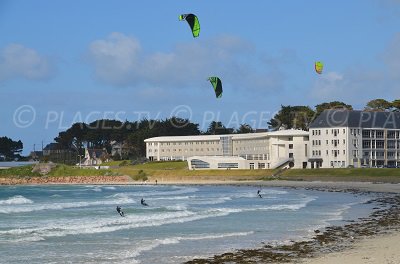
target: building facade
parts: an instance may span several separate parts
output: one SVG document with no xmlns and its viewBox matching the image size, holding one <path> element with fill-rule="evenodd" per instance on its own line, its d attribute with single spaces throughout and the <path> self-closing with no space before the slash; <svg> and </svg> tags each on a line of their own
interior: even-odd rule
<svg viewBox="0 0 400 264">
<path fill-rule="evenodd" d="M 311 150 L 310 167 L 334 168 L 353 167 L 395 167 L 400 166 L 400 113 L 394 112 L 375 112 L 359 111 L 341 110 L 337 109 L 335 110 L 326 110 L 317 117 L 312 123 L 309 130 L 310 136 Z"/>
<path fill-rule="evenodd" d="M 218 135 L 181 136 L 171 137 L 158 137 L 146 139 L 146 157 L 150 160 L 158 161 L 167 160 L 189 160 L 189 169 L 262 169 L 275 168 L 286 165 L 297 168 L 306 168 L 309 156 L 309 135 L 308 131 L 296 130 L 281 130 L 281 131 L 258 133 L 240 134 Z"/>
</svg>

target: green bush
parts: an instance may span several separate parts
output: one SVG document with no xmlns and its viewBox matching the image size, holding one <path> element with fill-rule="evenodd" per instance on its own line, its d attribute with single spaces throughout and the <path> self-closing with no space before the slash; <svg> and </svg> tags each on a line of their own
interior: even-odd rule
<svg viewBox="0 0 400 264">
<path fill-rule="evenodd" d="M 132 176 L 132 179 L 136 181 L 142 180 L 143 181 L 149 180 L 148 179 L 147 175 L 143 170 L 139 170 L 137 174 L 137 175 Z"/>
<path fill-rule="evenodd" d="M 126 166 L 130 165 L 128 160 L 123 160 L 125 161 L 120 162 L 118 166 L 120 167 L 125 166 Z"/>
</svg>

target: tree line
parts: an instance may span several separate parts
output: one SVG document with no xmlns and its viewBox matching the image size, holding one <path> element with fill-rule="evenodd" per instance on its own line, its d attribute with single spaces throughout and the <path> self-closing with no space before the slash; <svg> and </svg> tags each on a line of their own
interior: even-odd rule
<svg viewBox="0 0 400 264">
<path fill-rule="evenodd" d="M 200 131 L 198 123 L 194 123 L 187 119 L 177 117 L 173 117 L 162 120 L 145 119 L 131 122 L 127 121 L 124 122 L 116 120 L 97 120 L 89 124 L 83 123 L 75 123 L 67 130 L 59 133 L 55 140 L 62 149 L 70 149 L 82 154 L 84 148 L 89 148 L 106 149 L 108 153 L 111 153 L 112 145 L 117 142 L 122 145 L 123 152 L 122 157 L 113 157 L 116 158 L 134 158 L 146 156 L 144 139 L 161 136 L 207 135 L 218 134 L 251 133 L 256 131 L 249 124 L 242 124 L 236 129 L 226 127 L 221 121 L 212 121 L 205 131 Z M 281 109 L 277 113 L 268 123 L 268 127 L 264 128 L 269 130 L 288 129 L 300 129 L 307 130 L 311 122 L 322 112 L 327 109 L 342 109 L 353 110 L 352 105 L 339 101 L 333 101 L 331 102 L 326 102 L 316 105 L 314 110 L 308 106 L 299 106 L 281 105 Z M 367 103 L 364 110 L 369 111 L 400 111 L 400 100 L 395 100 L 391 102 L 381 99 L 374 99 Z"/>
<path fill-rule="evenodd" d="M 23 144 L 21 140 L 15 141 L 10 138 L 6 137 L 0 137 L 0 161 L 4 160 L 6 161 L 10 161 L 21 158 L 21 153 L 23 149 Z"/>
<path fill-rule="evenodd" d="M 213 134 L 249 133 L 254 131 L 248 124 L 242 124 L 238 129 L 227 128 L 220 122 L 215 121 L 211 122 L 206 131 L 199 130 L 199 124 L 191 122 L 190 120 L 176 117 L 160 120 L 151 120 L 145 119 L 133 122 L 127 121 L 123 122 L 118 120 L 106 120 L 108 119 L 97 120 L 89 124 L 83 123 L 75 123 L 67 130 L 59 133 L 57 137 L 54 139 L 60 149 L 68 149 L 82 156 L 84 148 L 105 149 L 110 153 L 114 144 L 120 144 L 122 149 L 122 157 L 113 157 L 114 159 L 123 158 L 121 159 L 144 157 L 146 152 L 144 140 L 148 138 L 160 136 L 181 136 L 190 135 Z"/>
<path fill-rule="evenodd" d="M 123 151 L 123 157 L 118 158 L 133 158 L 145 156 L 145 147 L 144 140 L 148 138 L 160 136 L 172 136 L 224 134 L 243 133 L 252 133 L 256 130 L 247 124 L 242 124 L 236 129 L 226 127 L 221 121 L 212 121 L 204 132 L 199 129 L 199 124 L 191 122 L 190 120 L 176 117 L 160 120 L 153 120 L 145 119 L 138 121 L 98 120 L 88 124 L 84 123 L 75 123 L 67 130 L 59 133 L 55 140 L 59 149 L 67 150 L 78 155 L 84 155 L 84 148 L 89 148 L 106 149 L 108 153 L 111 153 L 113 143 L 118 143 L 122 145 Z M 300 129 L 307 130 L 310 123 L 323 111 L 327 109 L 344 109 L 353 110 L 353 106 L 340 101 L 335 101 L 331 102 L 326 102 L 316 105 L 314 109 L 309 106 L 299 106 L 281 105 L 280 109 L 268 123 L 268 127 L 263 128 L 270 130 L 277 130 L 281 128 L 288 129 Z M 0 159 L 10 160 L 21 159 L 21 153 L 23 148 L 23 144 L 20 140 L 15 141 L 7 137 L 0 137 Z M 368 102 L 363 110 L 368 111 L 391 111 L 400 112 L 400 99 L 389 101 L 382 99 L 375 99 Z"/>
<path fill-rule="evenodd" d="M 332 102 L 327 102 L 319 104 L 315 106 L 315 110 L 307 106 L 287 106 L 281 105 L 281 108 L 278 112 L 268 123 L 270 130 L 276 130 L 281 128 L 288 129 L 300 129 L 307 130 L 311 122 L 317 117 L 325 110 L 332 109 L 342 109 L 353 110 L 353 106 L 340 101 L 334 101 Z M 388 101 L 384 99 L 373 99 L 367 103 L 363 110 L 366 111 L 377 111 L 396 112 L 400 112 L 400 98 L 392 101 Z"/>
</svg>

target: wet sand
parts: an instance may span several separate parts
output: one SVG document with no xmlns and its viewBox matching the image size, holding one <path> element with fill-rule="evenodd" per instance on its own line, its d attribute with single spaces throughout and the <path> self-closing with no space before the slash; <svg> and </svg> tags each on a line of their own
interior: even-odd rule
<svg viewBox="0 0 400 264">
<path fill-rule="evenodd" d="M 370 264 L 374 263 L 381 264 L 395 264 L 400 263 L 400 234 L 396 233 L 362 240 L 358 242 L 352 247 L 342 252 L 332 253 L 302 262 L 305 264 L 335 264 L 339 263 L 344 264 Z"/>
</svg>

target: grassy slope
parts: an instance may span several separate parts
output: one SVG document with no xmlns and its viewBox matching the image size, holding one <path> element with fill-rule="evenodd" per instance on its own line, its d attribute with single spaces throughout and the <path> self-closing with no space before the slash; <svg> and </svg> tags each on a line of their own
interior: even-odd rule
<svg viewBox="0 0 400 264">
<path fill-rule="evenodd" d="M 285 171 L 279 176 L 280 179 L 297 180 L 305 180 L 340 181 L 368 181 L 377 182 L 375 181 L 384 182 L 400 182 L 400 169 L 379 168 L 344 168 L 342 169 L 293 169 Z"/>
<path fill-rule="evenodd" d="M 400 176 L 400 169 L 379 168 L 345 168 L 341 169 L 293 169 L 285 171 L 282 175 L 292 176 L 296 175 L 300 176 L 309 176 L 313 175 L 328 176 L 384 176 L 382 175 L 389 176 Z"/>
<path fill-rule="evenodd" d="M 215 180 L 219 179 L 224 180 L 254 180 L 263 179 L 267 180 L 272 179 L 273 170 L 188 170 L 186 162 L 174 161 L 176 162 L 150 162 L 145 164 L 122 166 L 118 168 L 107 170 L 85 169 L 81 169 L 70 166 L 59 164 L 56 168 L 52 170 L 48 176 L 92 176 L 115 175 L 128 175 L 135 179 L 139 175 L 146 175 L 150 180 L 161 179 L 174 181 L 191 180 Z M 400 182 L 400 169 L 372 169 L 374 168 L 352 169 L 347 168 L 345 169 L 295 169 L 287 170 L 278 176 L 279 179 L 296 180 L 345 181 L 371 181 L 394 182 Z M 33 166 L 23 166 L 4 170 L 0 170 L 0 177 L 22 177 L 26 176 L 30 177 L 37 176 L 41 174 L 31 172 Z M 122 161 L 114 163 L 113 166 L 119 165 Z"/>
<path fill-rule="evenodd" d="M 253 179 L 251 180 L 259 179 L 272 174 L 272 170 L 188 170 L 187 162 L 173 161 L 175 162 L 149 162 L 149 163 L 131 166 L 124 166 L 114 170 L 118 172 L 118 173 L 131 176 L 137 175 L 141 170 L 148 176 L 150 180 L 154 180 L 158 178 L 162 178 L 166 180 L 185 180 L 208 179 L 215 179 L 238 180 Z"/>
<path fill-rule="evenodd" d="M 119 175 L 115 171 L 109 170 L 84 169 L 76 168 L 68 165 L 58 164 L 47 176 L 96 176 L 115 175 Z M 0 177 L 29 177 L 42 176 L 38 173 L 33 173 L 32 171 L 33 165 L 17 167 L 14 168 L 0 170 Z"/>
<path fill-rule="evenodd" d="M 10 177 L 15 176 L 19 177 L 26 176 L 40 176 L 40 174 L 38 173 L 32 173 L 32 169 L 33 167 L 32 165 L 28 165 L 28 166 L 15 167 L 7 169 L 1 169 L 0 172 L 0 177 Z"/>
</svg>

